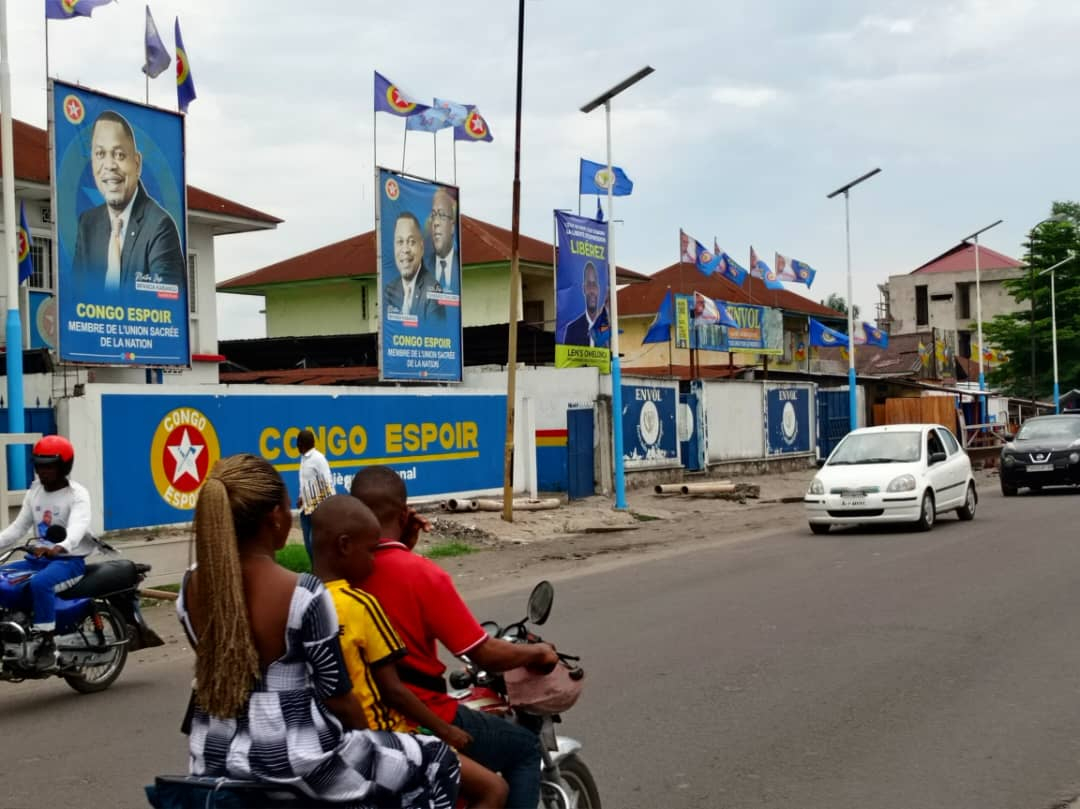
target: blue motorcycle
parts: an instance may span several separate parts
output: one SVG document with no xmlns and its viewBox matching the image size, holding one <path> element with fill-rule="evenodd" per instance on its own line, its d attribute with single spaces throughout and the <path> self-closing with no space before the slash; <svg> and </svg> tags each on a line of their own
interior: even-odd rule
<svg viewBox="0 0 1080 809">
<path fill-rule="evenodd" d="M 79 693 L 94 693 L 108 688 L 123 671 L 129 650 L 163 645 L 163 641 L 146 623 L 140 611 L 138 588 L 151 566 L 121 559 L 87 565 L 84 577 L 72 587 L 56 595 L 56 664 L 43 668 L 35 662 L 35 640 L 31 637 L 32 607 L 29 583 L 32 573 L 5 565 L 17 551 L 32 552 L 33 548 L 27 545 L 11 549 L 0 557 L 0 680 L 11 682 L 60 676 Z"/>
</svg>

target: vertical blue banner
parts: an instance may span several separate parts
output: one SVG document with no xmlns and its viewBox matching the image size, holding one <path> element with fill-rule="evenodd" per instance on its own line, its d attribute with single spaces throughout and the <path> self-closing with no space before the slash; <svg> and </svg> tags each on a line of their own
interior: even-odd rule
<svg viewBox="0 0 1080 809">
<path fill-rule="evenodd" d="M 811 390 L 803 386 L 766 389 L 766 421 L 767 451 L 768 455 L 810 453 L 813 445 L 813 437 L 810 433 Z"/>
<path fill-rule="evenodd" d="M 150 366 L 186 366 L 190 365 L 187 284 L 185 150 L 183 120 L 180 115 L 96 93 L 74 85 L 51 80 L 50 123 L 52 142 L 57 281 L 57 332 L 61 359 L 73 363 Z"/>
<path fill-rule="evenodd" d="M 555 215 L 558 244 L 556 275 L 556 367 L 598 367 L 601 373 L 610 373 L 610 328 L 608 298 L 607 224 L 556 210 Z"/>
<path fill-rule="evenodd" d="M 380 379 L 437 382 L 461 382 L 463 374 L 459 196 L 457 187 L 412 178 L 386 169 L 377 170 L 377 227 L 380 309 Z"/>
<path fill-rule="evenodd" d="M 676 421 L 678 401 L 677 391 L 672 387 L 632 384 L 622 385 L 622 403 L 623 455 L 627 468 L 638 468 L 652 466 L 665 466 L 679 461 L 679 445 Z"/>
</svg>

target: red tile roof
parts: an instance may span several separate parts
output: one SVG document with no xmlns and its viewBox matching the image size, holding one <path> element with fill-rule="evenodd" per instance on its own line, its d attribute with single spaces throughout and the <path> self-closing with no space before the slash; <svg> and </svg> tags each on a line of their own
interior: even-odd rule
<svg viewBox="0 0 1080 809">
<path fill-rule="evenodd" d="M 911 274 L 947 273 L 952 272 L 975 272 L 975 249 L 973 243 L 963 242 L 917 268 Z M 979 262 L 981 271 L 996 269 L 1017 268 L 1024 266 L 1020 261 L 980 245 L 979 250 Z"/>
<path fill-rule="evenodd" d="M 13 120 L 13 141 L 16 179 L 48 185 L 50 181 L 50 169 L 48 155 L 48 132 L 18 120 Z M 188 203 L 191 210 L 211 213 L 271 224 L 280 224 L 283 220 L 195 187 L 188 185 Z"/>
<path fill-rule="evenodd" d="M 698 291 L 715 299 L 739 303 L 751 303 L 778 308 L 791 312 L 836 319 L 846 317 L 837 311 L 788 290 L 768 290 L 762 280 L 753 277 L 749 278 L 749 292 L 746 285 L 738 286 L 720 274 L 705 276 L 690 263 L 676 263 L 652 275 L 646 283 L 634 284 L 620 290 L 618 294 L 618 309 L 620 317 L 636 315 L 656 314 L 669 286 L 676 293 L 689 294 Z"/>
<path fill-rule="evenodd" d="M 376 232 L 372 230 L 230 279 L 218 285 L 218 289 L 224 291 L 283 283 L 376 274 Z M 509 262 L 511 258 L 512 231 L 462 214 L 461 219 L 462 264 L 467 266 Z M 519 238 L 520 261 L 551 266 L 554 257 L 552 244 L 521 234 Z M 618 277 L 621 282 L 645 281 L 648 277 L 619 266 Z"/>
</svg>

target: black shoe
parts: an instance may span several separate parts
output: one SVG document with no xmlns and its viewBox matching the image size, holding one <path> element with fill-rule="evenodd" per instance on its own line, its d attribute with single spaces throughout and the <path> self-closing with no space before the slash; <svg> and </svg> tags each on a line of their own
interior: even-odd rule
<svg viewBox="0 0 1080 809">
<path fill-rule="evenodd" d="M 54 637 L 50 634 L 42 636 L 38 645 L 34 653 L 34 664 L 37 669 L 44 670 L 55 668 L 57 664 L 58 655 Z"/>
</svg>

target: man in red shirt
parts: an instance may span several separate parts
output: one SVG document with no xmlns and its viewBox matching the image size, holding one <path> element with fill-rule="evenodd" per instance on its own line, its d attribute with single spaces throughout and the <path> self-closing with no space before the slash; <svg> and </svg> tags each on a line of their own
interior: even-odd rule
<svg viewBox="0 0 1080 809">
<path fill-rule="evenodd" d="M 430 560 L 412 552 L 423 522 L 408 505 L 406 485 L 394 470 L 381 466 L 364 468 L 353 479 L 350 493 L 371 508 L 381 525 L 382 540 L 377 548 L 374 571 L 363 583 L 363 589 L 377 598 L 408 652 L 397 664 L 400 679 L 437 715 L 467 732 L 473 740 L 462 752 L 488 768 L 501 773 L 510 786 L 506 806 L 512 809 L 531 809 L 539 805 L 541 752 L 536 734 L 502 718 L 463 707 L 446 694 L 445 667 L 438 657 L 437 643 L 442 643 L 454 656 L 466 655 L 485 671 L 500 672 L 523 666 L 547 670 L 559 661 L 554 649 L 548 644 L 515 644 L 488 636 L 458 594 L 449 574 Z"/>
</svg>

